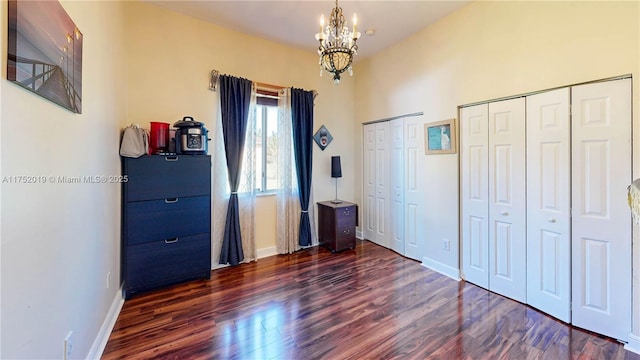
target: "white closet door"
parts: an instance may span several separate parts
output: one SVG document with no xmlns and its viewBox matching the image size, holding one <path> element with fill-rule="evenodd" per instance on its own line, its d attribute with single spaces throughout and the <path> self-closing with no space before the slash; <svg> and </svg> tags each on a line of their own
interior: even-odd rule
<svg viewBox="0 0 640 360">
<path fill-rule="evenodd" d="M 389 249 L 390 245 L 390 231 L 389 227 L 390 223 L 389 214 L 390 210 L 389 191 L 389 175 L 390 171 L 389 166 L 390 163 L 389 158 L 389 121 L 376 123 L 376 134 L 375 159 L 376 163 L 375 172 L 375 206 L 376 210 L 375 223 L 374 227 L 376 232 L 374 242 Z"/>
<path fill-rule="evenodd" d="M 489 222 L 488 175 L 488 104 L 483 104 L 474 106 L 462 108 L 460 112 L 460 130 L 461 168 L 462 238 L 462 273 L 465 280 L 488 289 L 489 283 L 488 226 Z"/>
<path fill-rule="evenodd" d="M 618 339 L 627 339 L 631 329 L 631 235 L 632 225 L 630 212 L 627 203 L 626 187 L 631 183 L 631 79 L 618 80 L 572 87 L 572 263 L 572 321 L 575 325 Z"/>
<path fill-rule="evenodd" d="M 527 167 L 527 288 L 526 297 L 527 303 L 565 322 L 570 322 L 571 279 L 570 194 L 570 150 L 569 87 L 526 97 Z"/>
<path fill-rule="evenodd" d="M 405 242 L 404 246 L 405 256 L 412 259 L 421 261 L 424 255 L 425 241 L 426 236 L 425 231 L 425 223 L 419 219 L 424 219 L 424 184 L 420 183 L 421 179 L 425 173 L 422 167 L 424 163 L 419 160 L 424 157 L 423 153 L 424 149 L 424 138 L 422 135 L 423 121 L 421 117 L 408 117 L 404 119 L 404 236 Z"/>
<path fill-rule="evenodd" d="M 376 124 L 369 124 L 363 126 L 364 135 L 363 133 L 364 144 L 363 148 L 364 160 L 364 173 L 363 177 L 364 189 L 363 233 L 364 238 L 375 242 L 376 234 L 376 158 Z"/>
<path fill-rule="evenodd" d="M 390 121 L 390 147 L 391 157 L 389 177 L 391 210 L 390 215 L 391 230 L 390 235 L 391 249 L 404 256 L 405 249 L 404 226 L 405 221 L 404 212 L 404 124 L 403 117 Z"/>
<path fill-rule="evenodd" d="M 489 289 L 500 294 L 521 302 L 526 302 L 526 222 L 525 153 L 525 98 L 518 98 L 489 104 L 489 253 Z"/>
</svg>

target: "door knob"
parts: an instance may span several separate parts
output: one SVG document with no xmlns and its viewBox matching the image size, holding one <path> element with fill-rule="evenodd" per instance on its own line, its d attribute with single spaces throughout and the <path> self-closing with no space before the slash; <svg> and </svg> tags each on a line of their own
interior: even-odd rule
<svg viewBox="0 0 640 360">
<path fill-rule="evenodd" d="M 548 221 L 552 223 L 555 223 L 557 220 L 554 218 L 549 218 Z"/>
</svg>

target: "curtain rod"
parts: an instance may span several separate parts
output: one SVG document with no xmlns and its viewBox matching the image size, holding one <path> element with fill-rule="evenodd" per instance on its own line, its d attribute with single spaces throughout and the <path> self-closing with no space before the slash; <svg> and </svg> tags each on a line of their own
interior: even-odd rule
<svg viewBox="0 0 640 360">
<path fill-rule="evenodd" d="M 209 90 L 213 91 L 217 91 L 218 81 L 220 74 L 219 70 L 212 70 L 210 75 Z M 270 89 L 278 91 L 285 89 L 286 87 L 259 82 L 253 82 L 256 86 L 258 88 L 266 89 Z M 316 90 L 311 90 L 314 96 L 314 100 L 317 97 L 318 93 Z"/>
</svg>

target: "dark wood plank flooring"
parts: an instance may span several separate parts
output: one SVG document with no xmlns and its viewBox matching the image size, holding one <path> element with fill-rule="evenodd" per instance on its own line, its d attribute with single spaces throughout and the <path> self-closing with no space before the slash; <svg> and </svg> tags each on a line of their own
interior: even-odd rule
<svg viewBox="0 0 640 360">
<path fill-rule="evenodd" d="M 311 248 L 293 254 L 269 257 L 253 263 L 212 271 L 211 281 L 196 281 L 141 295 L 126 302 L 116 323 L 103 355 L 104 359 L 428 359 L 640 359 L 639 355 L 624 350 L 622 344 L 563 323 L 527 306 L 492 293 L 469 283 L 455 281 L 423 267 L 418 263 L 367 241 L 357 241 L 356 249 L 334 254 L 323 248 Z"/>
</svg>

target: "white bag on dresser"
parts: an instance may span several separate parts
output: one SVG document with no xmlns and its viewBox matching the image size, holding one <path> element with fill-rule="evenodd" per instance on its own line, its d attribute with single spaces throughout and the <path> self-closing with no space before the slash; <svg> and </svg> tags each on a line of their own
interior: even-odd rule
<svg viewBox="0 0 640 360">
<path fill-rule="evenodd" d="M 137 158 L 148 153 L 149 139 L 148 131 L 135 124 L 126 127 L 124 131 L 120 148 L 120 155 L 126 157 Z"/>
</svg>

